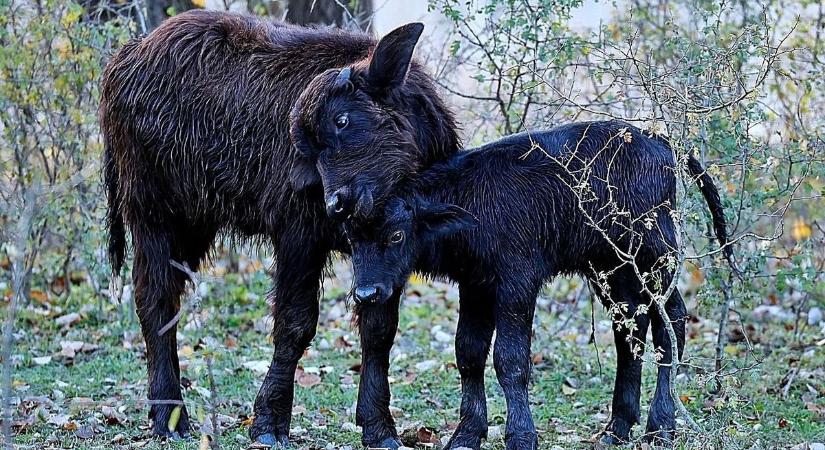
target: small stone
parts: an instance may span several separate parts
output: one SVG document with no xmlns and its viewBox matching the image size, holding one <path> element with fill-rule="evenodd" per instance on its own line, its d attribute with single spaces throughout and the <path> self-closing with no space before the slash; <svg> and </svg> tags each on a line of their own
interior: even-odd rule
<svg viewBox="0 0 825 450">
<path fill-rule="evenodd" d="M 821 443 L 810 443 L 809 446 L 809 450 L 825 450 L 825 444 Z"/>
<path fill-rule="evenodd" d="M 823 317 L 823 313 L 820 307 L 814 307 L 809 310 L 807 319 L 808 325 L 812 326 L 816 326 L 822 321 Z"/>
<path fill-rule="evenodd" d="M 62 326 L 69 326 L 80 321 L 82 317 L 77 313 L 71 313 L 58 317 L 55 321 L 56 324 Z"/>
<path fill-rule="evenodd" d="M 453 339 L 452 335 L 443 331 L 438 330 L 440 331 L 435 332 L 434 335 L 435 340 L 442 343 L 447 343 L 452 341 Z"/>
<path fill-rule="evenodd" d="M 488 428 L 488 435 L 487 437 L 488 441 L 497 440 L 502 438 L 502 431 L 500 426 L 492 426 Z"/>
<path fill-rule="evenodd" d="M 416 369 L 421 372 L 430 370 L 434 368 L 439 366 L 439 362 L 435 360 L 426 360 L 418 363 L 415 366 Z"/>
<path fill-rule="evenodd" d="M 348 432 L 357 433 L 355 432 L 360 432 L 360 427 L 351 422 L 345 422 L 341 427 L 343 431 Z"/>
</svg>

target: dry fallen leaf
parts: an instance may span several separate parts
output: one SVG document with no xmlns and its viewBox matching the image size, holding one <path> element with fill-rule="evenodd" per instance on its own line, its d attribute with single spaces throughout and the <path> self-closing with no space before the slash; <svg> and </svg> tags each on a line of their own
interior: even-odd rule
<svg viewBox="0 0 825 450">
<path fill-rule="evenodd" d="M 90 439 L 94 437 L 94 430 L 92 426 L 87 425 L 77 429 L 74 433 L 77 438 L 84 439 Z"/>
<path fill-rule="evenodd" d="M 577 391 L 577 389 L 571 387 L 566 384 L 562 384 L 562 393 L 569 396 L 575 394 Z"/>
<path fill-rule="evenodd" d="M 180 405 L 176 405 L 170 414 L 167 425 L 169 432 L 174 432 L 177 426 L 180 419 L 182 409 Z"/>
<path fill-rule="evenodd" d="M 426 427 L 419 427 L 416 433 L 416 439 L 419 444 L 436 444 L 440 443 L 439 439 L 436 433 L 432 430 Z"/>
<path fill-rule="evenodd" d="M 199 446 L 199 450 L 209 450 L 210 448 L 210 444 L 211 442 L 209 436 L 205 434 L 202 434 L 201 437 Z"/>
<path fill-rule="evenodd" d="M 299 386 L 306 388 L 310 388 L 317 385 L 321 383 L 321 377 L 314 373 L 308 373 L 301 369 L 296 372 L 296 380 Z"/>
</svg>

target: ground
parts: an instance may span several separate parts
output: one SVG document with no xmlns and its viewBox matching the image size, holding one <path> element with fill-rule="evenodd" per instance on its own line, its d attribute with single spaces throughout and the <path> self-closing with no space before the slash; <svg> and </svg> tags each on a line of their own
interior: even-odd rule
<svg viewBox="0 0 825 450">
<path fill-rule="evenodd" d="M 18 448 L 92 448 L 199 449 L 199 434 L 187 441 L 167 442 L 147 437 L 146 383 L 142 340 L 128 298 L 121 305 L 93 295 L 88 286 L 79 282 L 65 300 L 57 301 L 47 294 L 32 295 L 32 303 L 18 312 L 14 365 L 15 425 Z M 715 382 L 704 383 L 703 370 L 712 368 L 716 337 L 714 318 L 694 317 L 689 326 L 688 363 L 679 376 L 679 390 L 692 416 L 705 430 L 700 439 L 692 439 L 689 448 L 717 448 L 721 438 L 732 448 L 807 448 L 799 444 L 825 441 L 825 336 L 820 326 L 795 330 L 793 315 L 763 314 L 758 317 L 742 311 L 754 348 L 750 352 L 735 320 L 725 350 L 733 376 L 725 377 L 722 394 L 714 394 Z M 218 440 L 222 449 L 247 448 L 252 403 L 269 360 L 272 344 L 268 331 L 266 293 L 269 288 L 267 275 L 259 266 L 242 258 L 239 271 L 216 267 L 199 288 L 200 304 L 188 307 L 178 337 L 187 406 L 191 415 L 202 418 L 214 411 L 220 424 Z M 615 366 L 609 319 L 599 304 L 593 305 L 577 279 L 558 279 L 540 298 L 534 329 L 531 398 L 542 449 L 592 448 L 591 436 L 607 423 Z M 458 417 L 460 383 L 452 345 L 457 316 L 457 288 L 413 278 L 402 303 L 401 322 L 392 356 L 391 377 L 393 414 L 410 446 L 432 447 L 450 434 Z M 293 411 L 292 441 L 302 448 L 360 448 L 360 434 L 353 421 L 358 380 L 359 342 L 345 297 L 349 284 L 348 263 L 338 262 L 331 267 L 334 276 L 325 282 L 319 331 L 296 376 L 296 399 Z M 503 449 L 504 398 L 488 361 L 487 386 L 491 432 L 484 449 Z M 648 352 L 643 385 L 643 420 L 656 378 Z M 207 365 L 212 360 L 214 385 L 210 386 Z M 757 364 L 748 370 L 736 372 L 735 368 Z M 687 291 L 693 309 L 695 300 Z"/>
</svg>

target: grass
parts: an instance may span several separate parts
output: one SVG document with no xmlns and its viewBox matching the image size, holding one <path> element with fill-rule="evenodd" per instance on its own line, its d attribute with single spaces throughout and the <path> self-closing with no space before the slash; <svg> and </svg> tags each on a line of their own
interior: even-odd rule
<svg viewBox="0 0 825 450">
<path fill-rule="evenodd" d="M 47 298 L 19 311 L 16 328 L 14 395 L 20 398 L 15 413 L 18 448 L 98 448 L 198 449 L 198 437 L 182 442 L 160 441 L 147 436 L 145 361 L 139 329 L 128 307 L 95 299 L 87 287 L 79 284 L 68 297 L 53 305 Z M 711 393 L 712 383 L 703 384 L 703 368 L 712 368 L 715 336 L 713 319 L 698 318 L 690 324 L 687 348 L 690 366 L 681 371 L 679 390 L 693 417 L 706 429 L 701 437 L 678 445 L 695 448 L 789 448 L 800 443 L 825 441 L 825 368 L 821 331 L 809 327 L 794 341 L 792 331 L 782 322 L 757 323 L 751 354 L 742 342 L 727 345 L 728 369 L 761 358 L 759 366 L 726 376 L 722 393 Z M 190 414 L 203 418 L 212 399 L 221 423 L 221 448 L 247 448 L 249 416 L 263 376 L 246 366 L 268 363 L 272 346 L 266 321 L 268 280 L 261 270 L 244 274 L 229 273 L 210 283 L 199 309 L 185 314 L 178 338 L 184 377 L 192 384 L 184 393 Z M 540 299 L 534 330 L 531 400 L 542 449 L 593 448 L 589 438 L 607 423 L 615 364 L 608 319 L 600 306 L 595 305 L 594 345 L 591 341 L 591 303 L 574 300 L 577 280 L 561 280 L 547 290 L 547 298 Z M 391 376 L 393 414 L 407 436 L 424 426 L 441 437 L 449 435 L 458 418 L 460 386 L 451 339 L 456 326 L 457 290 L 445 284 L 428 284 L 414 278 L 402 305 L 400 328 L 392 355 Z M 307 448 L 360 448 L 360 435 L 353 425 L 358 378 L 359 342 L 343 297 L 348 282 L 347 264 L 334 265 L 339 277 L 326 281 L 318 336 L 300 364 L 306 373 L 319 374 L 321 383 L 305 382 L 297 384 L 291 436 L 297 446 Z M 487 386 L 491 435 L 484 448 L 503 449 L 504 398 L 488 363 Z M 60 356 L 61 341 L 81 341 L 99 346 L 92 351 L 82 351 L 71 359 Z M 655 367 L 647 360 L 643 380 L 643 420 L 655 381 Z M 80 311 L 82 320 L 69 326 L 56 325 L 54 318 L 71 311 Z M 214 360 L 215 394 L 211 394 L 206 368 L 207 357 Z M 785 399 L 782 394 L 789 372 L 795 372 Z M 46 364 L 34 357 L 53 356 Z"/>
</svg>

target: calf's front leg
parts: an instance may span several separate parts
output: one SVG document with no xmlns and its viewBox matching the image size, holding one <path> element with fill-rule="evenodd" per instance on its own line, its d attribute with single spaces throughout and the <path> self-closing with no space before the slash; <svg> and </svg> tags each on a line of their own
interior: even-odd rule
<svg viewBox="0 0 825 450">
<path fill-rule="evenodd" d="M 487 412 L 484 379 L 484 372 L 495 324 L 493 318 L 494 294 L 481 287 L 461 285 L 460 290 L 460 305 L 458 325 L 455 341 L 456 361 L 461 376 L 462 394 L 459 425 L 445 448 L 450 449 L 464 448 L 479 449 L 483 438 L 487 436 Z"/>
<path fill-rule="evenodd" d="M 363 428 L 362 444 L 369 448 L 385 448 L 396 450 L 402 445 L 395 428 L 394 420 L 390 412 L 390 391 L 388 377 L 390 353 L 398 326 L 400 289 L 386 303 L 362 305 L 356 311 L 361 338 L 362 354 L 361 373 L 356 411 L 356 424 Z"/>
<path fill-rule="evenodd" d="M 532 321 L 537 292 L 515 296 L 512 289 L 507 289 L 497 295 L 495 313 L 496 336 L 494 350 L 494 364 L 498 380 L 504 392 L 507 405 L 507 412 L 505 442 L 507 450 L 536 450 L 538 442 L 536 429 L 531 414 L 528 396 L 528 388 L 531 366 L 530 354 Z"/>
<path fill-rule="evenodd" d="M 315 336 L 319 314 L 319 288 L 326 252 L 318 246 L 306 246 L 312 251 L 283 244 L 278 254 L 275 278 L 275 296 L 273 304 L 273 337 L 275 348 L 271 364 L 254 403 L 254 420 L 249 434 L 255 442 L 279 448 L 289 447 L 289 433 L 294 393 L 294 377 L 298 361 Z"/>
</svg>

